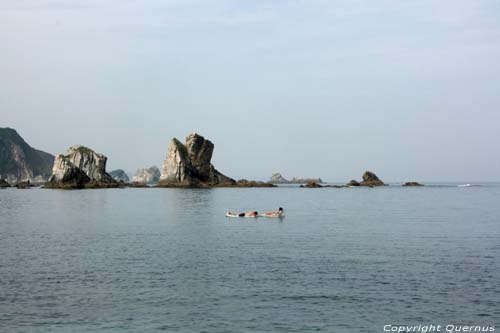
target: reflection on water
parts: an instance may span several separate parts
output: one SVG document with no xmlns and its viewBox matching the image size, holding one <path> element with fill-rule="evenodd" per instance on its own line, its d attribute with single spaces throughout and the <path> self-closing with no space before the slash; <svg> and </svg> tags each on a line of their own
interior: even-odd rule
<svg viewBox="0 0 500 333">
<path fill-rule="evenodd" d="M 310 331 L 377 332 L 387 323 L 418 324 L 426 322 L 449 323 L 499 324 L 500 310 L 498 303 L 500 272 L 500 225 L 500 188 L 493 186 L 458 188 L 452 186 L 435 188 L 325 189 L 314 190 L 293 188 L 184 190 L 180 189 L 121 189 L 74 191 L 8 189 L 0 192 L 0 331 L 149 331 L 153 330 L 222 332 L 241 331 Z M 226 211 L 274 210 L 283 205 L 287 216 L 283 219 L 233 219 L 223 217 Z"/>
</svg>

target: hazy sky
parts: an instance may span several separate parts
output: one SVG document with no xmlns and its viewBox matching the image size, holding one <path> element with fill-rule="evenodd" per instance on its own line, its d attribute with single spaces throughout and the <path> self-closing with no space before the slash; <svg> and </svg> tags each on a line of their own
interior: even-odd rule
<svg viewBox="0 0 500 333">
<path fill-rule="evenodd" d="M 279 171 L 285 176 L 318 176 L 331 181 L 346 181 L 360 177 L 364 170 L 372 168 L 383 180 L 499 180 L 500 158 L 500 1 L 462 0 L 335 1 L 321 0 L 286 1 L 140 0 L 0 0 L 0 127 L 13 127 L 34 147 L 56 154 L 75 144 L 84 144 L 108 156 L 108 171 L 120 167 L 132 173 L 136 168 L 162 164 L 171 138 L 175 136 L 183 140 L 188 133 L 196 131 L 215 142 L 214 164 L 221 172 L 236 178 L 268 178 L 272 172 Z"/>
</svg>

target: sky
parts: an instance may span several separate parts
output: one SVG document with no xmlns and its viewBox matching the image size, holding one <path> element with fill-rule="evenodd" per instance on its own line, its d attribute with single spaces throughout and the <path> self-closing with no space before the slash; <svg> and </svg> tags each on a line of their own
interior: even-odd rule
<svg viewBox="0 0 500 333">
<path fill-rule="evenodd" d="M 360 178 L 364 170 L 372 170 L 385 181 L 499 181 L 500 157 L 497 150 L 500 139 L 500 2 L 477 0 L 365 0 L 279 0 L 271 1 L 163 0 L 0 0 L 0 127 L 14 127 L 33 147 L 55 154 L 65 152 L 70 145 L 82 144 L 108 156 L 108 170 L 121 168 L 132 174 L 137 168 L 162 165 L 172 136 L 184 140 L 187 134 L 196 132 L 215 142 L 213 165 L 232 178 L 268 179 L 273 172 L 280 172 L 286 177 L 320 177 L 325 180 L 342 182 Z"/>
</svg>

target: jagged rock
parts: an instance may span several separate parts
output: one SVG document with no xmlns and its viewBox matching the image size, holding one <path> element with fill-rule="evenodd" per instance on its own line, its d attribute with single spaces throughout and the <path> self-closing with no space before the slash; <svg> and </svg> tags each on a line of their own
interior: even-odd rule
<svg viewBox="0 0 500 333">
<path fill-rule="evenodd" d="M 359 182 L 355 180 L 351 180 L 350 182 L 345 185 L 350 186 L 360 186 L 360 183 Z"/>
<path fill-rule="evenodd" d="M 376 186 L 381 186 L 385 185 L 384 182 L 377 177 L 376 174 L 370 171 L 366 171 L 363 175 L 362 177 L 363 179 L 360 183 L 361 186 L 369 186 L 371 187 Z"/>
<path fill-rule="evenodd" d="M 155 166 L 150 167 L 146 169 L 147 168 L 142 168 L 137 170 L 135 175 L 133 176 L 132 181 L 137 183 L 152 184 L 158 183 L 160 179 L 161 174 L 159 168 Z"/>
<path fill-rule="evenodd" d="M 164 162 L 159 184 L 160 187 L 201 187 L 224 186 L 232 186 L 236 185 L 236 181 L 218 172 L 210 162 L 212 157 L 214 147 L 213 143 L 201 136 L 195 133 L 187 136 L 185 145 L 180 142 L 176 138 L 172 139 L 166 158 Z"/>
<path fill-rule="evenodd" d="M 54 156 L 45 152 L 33 148 L 28 144 L 24 140 L 14 129 L 8 128 L 0 128 L 0 178 L 4 179 L 8 182 L 14 184 L 24 181 L 30 180 L 31 183 L 42 183 L 46 181 L 51 174 L 51 170 L 54 160 Z"/>
<path fill-rule="evenodd" d="M 212 179 L 214 170 L 213 166 L 210 162 L 212 157 L 214 148 L 214 144 L 210 141 L 199 135 L 195 133 L 187 136 L 185 145 L 187 152 L 189 158 L 193 167 L 194 167 L 197 178 L 201 181 L 206 182 L 211 182 L 214 180 Z"/>
<path fill-rule="evenodd" d="M 272 183 L 277 184 L 281 184 L 290 183 L 288 182 L 290 181 L 285 178 L 279 173 L 273 173 L 271 177 L 269 182 Z"/>
<path fill-rule="evenodd" d="M 91 180 L 105 182 L 113 183 L 117 182 L 105 171 L 107 161 L 107 157 L 102 154 L 96 153 L 92 149 L 82 146 L 73 146 L 67 151 L 66 156 L 70 162 L 83 171 Z"/>
<path fill-rule="evenodd" d="M 45 187 L 50 188 L 101 188 L 118 187 L 119 185 L 105 170 L 107 157 L 83 146 L 74 146 L 69 149 L 65 155 L 61 154 L 56 157 L 53 168 L 52 175 L 47 183 Z"/>
<path fill-rule="evenodd" d="M 171 142 L 166 158 L 163 165 L 163 169 L 160 178 L 160 185 L 170 185 L 189 186 L 199 182 L 195 177 L 194 167 L 193 167 L 186 148 L 181 142 L 174 138 Z"/>
<path fill-rule="evenodd" d="M 414 181 L 410 182 L 406 182 L 405 184 L 402 185 L 405 186 L 424 186 L 424 185 Z"/>
<path fill-rule="evenodd" d="M 117 169 L 110 172 L 109 173 L 113 178 L 115 180 L 119 182 L 129 183 L 129 178 L 125 171 L 121 169 Z"/>
<path fill-rule="evenodd" d="M 0 179 L 0 188 L 6 188 L 11 187 L 9 183 L 4 179 Z"/>
<path fill-rule="evenodd" d="M 308 182 L 307 184 L 303 185 L 299 186 L 301 187 L 306 188 L 322 188 L 323 186 L 315 182 Z"/>
</svg>

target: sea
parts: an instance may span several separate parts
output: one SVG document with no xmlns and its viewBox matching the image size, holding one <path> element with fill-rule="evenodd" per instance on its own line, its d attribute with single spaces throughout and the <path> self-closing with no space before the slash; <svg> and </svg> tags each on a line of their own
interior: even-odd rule
<svg viewBox="0 0 500 333">
<path fill-rule="evenodd" d="M 10 189 L 0 190 L 0 332 L 387 332 L 421 332 L 425 325 L 441 325 L 441 332 L 466 331 L 463 326 L 500 331 L 500 184 L 438 184 L 421 187 L 388 186 L 375 188 L 301 188 L 297 187 L 192 189 L 138 188 L 87 190 Z M 284 207 L 285 218 L 226 218 L 224 212 L 267 211 Z"/>
</svg>

